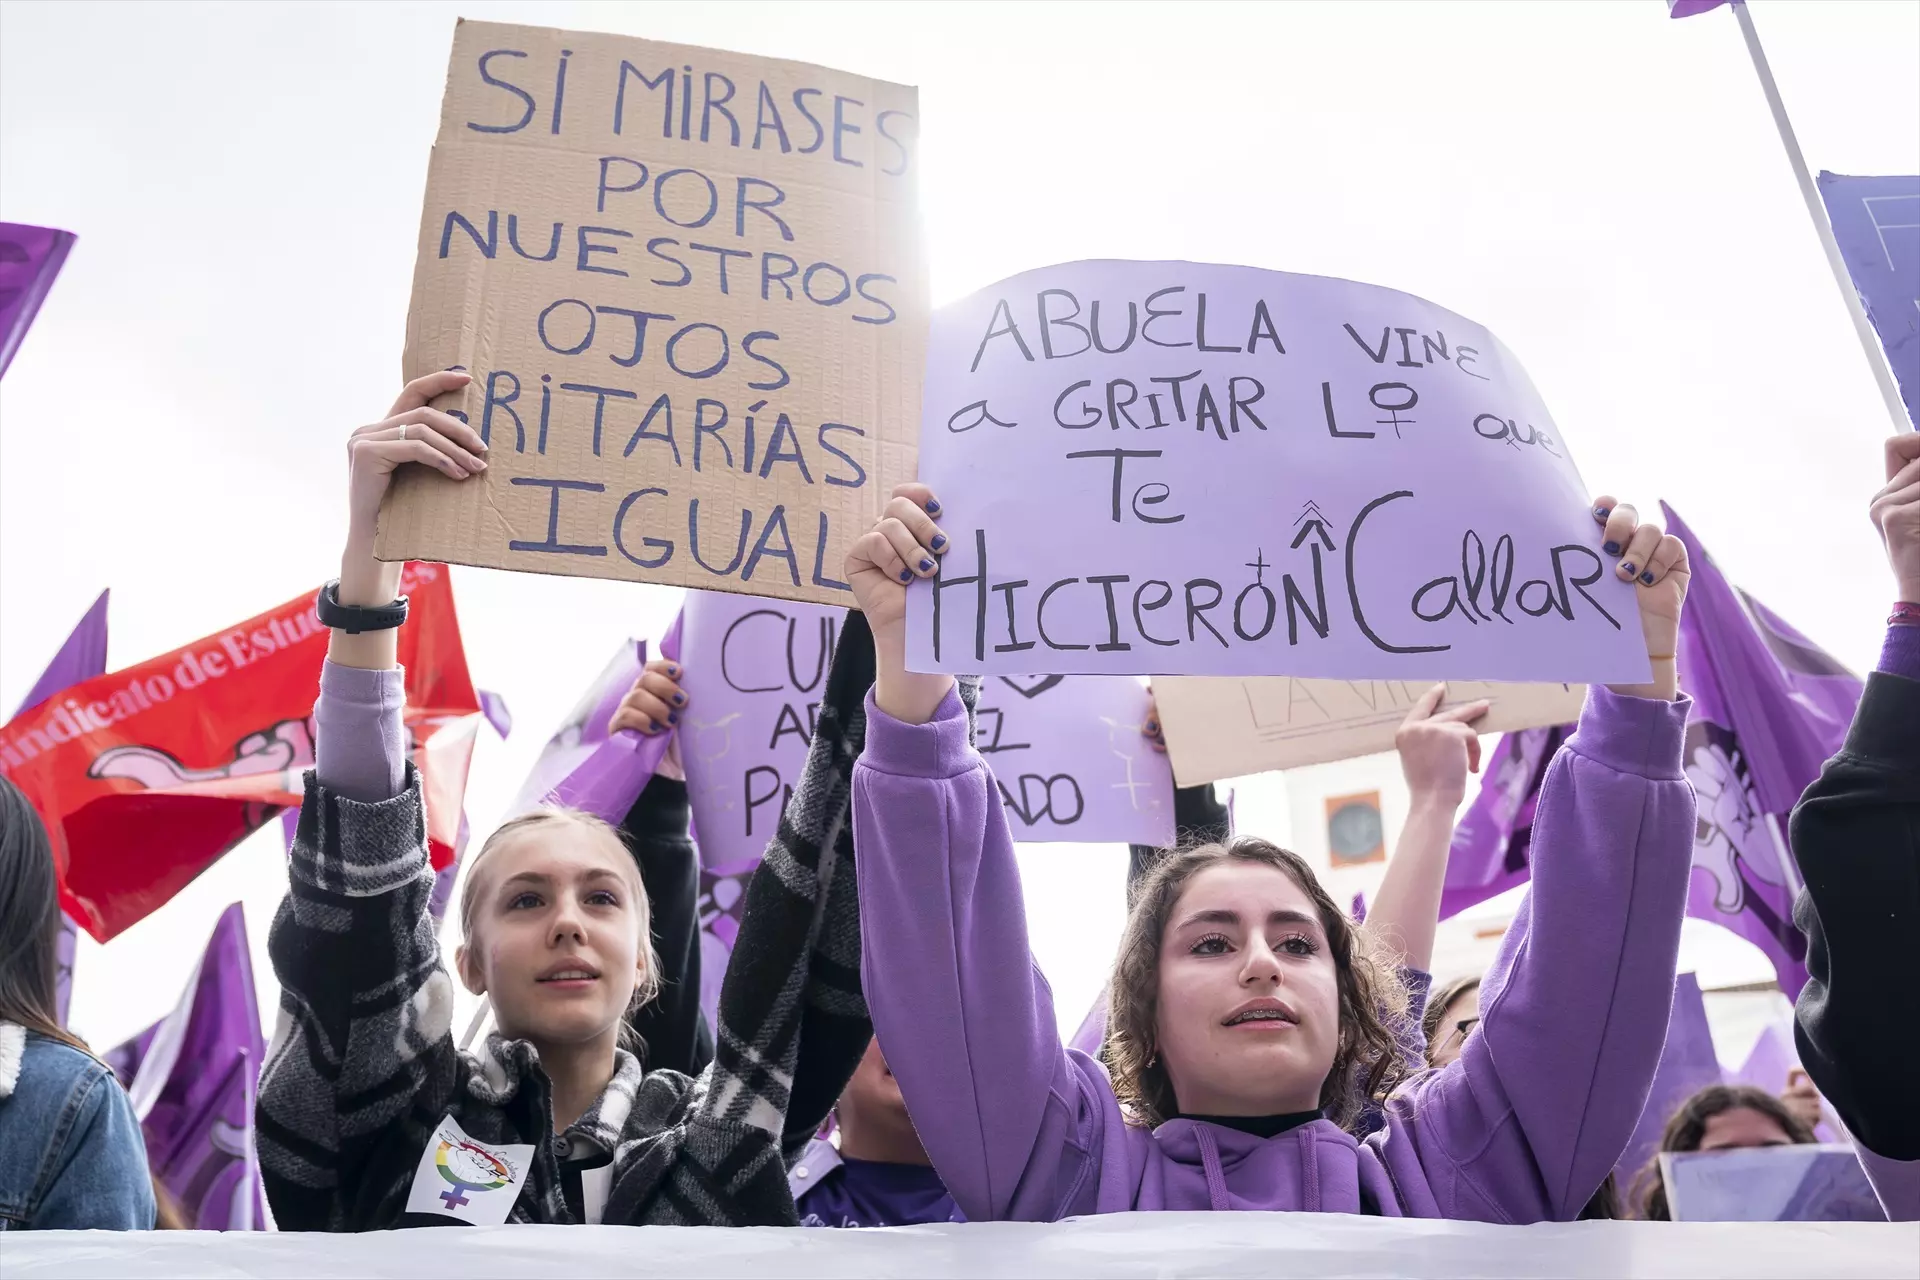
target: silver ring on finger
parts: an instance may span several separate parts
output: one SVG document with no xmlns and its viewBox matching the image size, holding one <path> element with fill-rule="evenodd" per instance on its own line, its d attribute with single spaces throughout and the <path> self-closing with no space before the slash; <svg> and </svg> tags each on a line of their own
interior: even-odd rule
<svg viewBox="0 0 1920 1280">
<path fill-rule="evenodd" d="M 408 432 L 410 424 L 403 423 L 400 428 L 400 435 L 399 439 L 404 442 L 408 437 Z"/>
</svg>

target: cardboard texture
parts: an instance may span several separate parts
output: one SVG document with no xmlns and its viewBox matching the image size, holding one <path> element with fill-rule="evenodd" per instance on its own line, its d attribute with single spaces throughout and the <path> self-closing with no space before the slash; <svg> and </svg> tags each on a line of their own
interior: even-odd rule
<svg viewBox="0 0 1920 1280">
<path fill-rule="evenodd" d="M 1313 680 L 1278 677 L 1244 678 L 1162 677 L 1152 685 L 1178 786 L 1191 786 L 1227 778 L 1326 762 L 1392 750 L 1398 725 L 1433 682 L 1413 680 L 1373 681 Z M 1476 727 L 1489 734 L 1577 720 L 1586 693 L 1583 685 L 1501 683 L 1449 680 L 1444 708 L 1485 698 L 1493 705 Z"/>
<path fill-rule="evenodd" d="M 538 572 L 629 579 L 845 605 L 852 597 L 838 577 L 847 545 L 873 522 L 893 485 L 914 476 L 928 295 L 915 200 L 916 90 L 804 64 L 614 36 L 467 21 L 457 24 L 439 133 L 430 161 L 403 365 L 407 378 L 458 366 L 475 380 L 438 407 L 463 412 L 490 442 L 489 470 L 460 484 L 420 466 L 402 470 L 381 513 L 378 554 Z"/>
</svg>

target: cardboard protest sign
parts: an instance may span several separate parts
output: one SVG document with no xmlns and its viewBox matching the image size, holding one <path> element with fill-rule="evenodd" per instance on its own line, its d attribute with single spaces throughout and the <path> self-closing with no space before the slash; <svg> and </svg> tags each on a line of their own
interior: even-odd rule
<svg viewBox="0 0 1920 1280">
<path fill-rule="evenodd" d="M 1406 293 L 1336 279 L 1182 262 L 1083 261 L 1023 273 L 943 308 L 931 322 L 919 477 L 937 493 L 951 547 L 935 580 L 909 590 L 909 664 L 916 670 L 1638 682 L 1650 677 L 1630 586 L 1616 579 L 1566 443 L 1516 359 L 1483 327 Z"/>
<path fill-rule="evenodd" d="M 712 592 L 689 593 L 684 608 L 680 653 L 688 705 L 680 723 L 681 755 L 704 868 L 721 874 L 756 864 L 778 825 L 788 797 L 804 766 L 843 611 L 816 605 L 780 602 Z"/>
<path fill-rule="evenodd" d="M 993 676 L 982 680 L 976 712 L 976 746 L 993 770 L 1016 841 L 1121 842 L 1167 847 L 1175 840 L 1172 772 L 1165 758 L 1151 749 L 1141 731 L 1148 709 L 1147 689 L 1136 677 Z"/>
<path fill-rule="evenodd" d="M 472 372 L 473 384 L 442 407 L 460 409 L 490 443 L 489 470 L 459 485 L 420 466 L 400 473 L 381 515 L 379 553 L 557 574 L 625 578 L 799 600 L 851 602 L 839 571 L 848 544 L 868 527 L 894 485 L 914 474 L 927 289 L 914 197 L 918 106 L 914 89 L 798 63 L 612 36 L 463 21 L 456 28 L 438 139 L 429 165 L 404 363 L 408 378 L 452 366 Z"/>
<path fill-rule="evenodd" d="M 74 685 L 0 727 L 0 768 L 26 795 L 47 826 L 61 874 L 62 909 L 100 941 L 106 941 L 162 905 L 221 855 L 303 794 L 303 772 L 313 764 L 312 712 L 328 641 L 309 591 L 255 617 L 140 664 Z M 462 648 L 448 570 L 440 565 L 408 564 L 401 579 L 413 609 L 399 636 L 399 657 L 406 673 L 408 746 L 427 793 L 428 834 L 433 866 L 442 869 L 454 861 L 466 768 L 480 709 Z M 435 738 L 452 730 L 448 751 Z"/>
<path fill-rule="evenodd" d="M 1399 724 L 1433 684 L 1433 680 L 1311 680 L 1283 677 L 1232 679 L 1165 677 L 1154 681 L 1154 694 L 1178 786 L 1190 786 L 1225 778 L 1286 769 L 1392 750 Z M 1584 698 L 1584 685 L 1518 684 L 1449 680 L 1444 707 L 1485 699 L 1493 705 L 1477 726 L 1484 732 L 1501 732 L 1576 720 Z"/>
</svg>

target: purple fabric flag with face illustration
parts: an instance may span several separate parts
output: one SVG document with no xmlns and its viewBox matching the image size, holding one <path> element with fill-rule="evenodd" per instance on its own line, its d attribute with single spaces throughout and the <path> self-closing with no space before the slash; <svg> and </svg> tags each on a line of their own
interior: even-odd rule
<svg viewBox="0 0 1920 1280">
<path fill-rule="evenodd" d="M 1678 1107 L 1697 1090 L 1723 1081 L 1704 1005 L 1704 1000 L 1695 975 L 1689 972 L 1677 975 L 1665 1045 L 1644 1109 L 1633 1136 L 1615 1167 L 1624 1190 L 1657 1153 L 1665 1125 Z"/>
<path fill-rule="evenodd" d="M 72 232 L 22 224 L 0 223 L 0 377 L 5 373 L 77 238 Z"/>
<path fill-rule="evenodd" d="M 236 902 L 223 913 L 179 1004 L 167 1017 L 107 1055 L 107 1061 L 121 1077 L 142 1125 L 150 1168 L 178 1204 L 190 1228 L 205 1230 L 264 1230 L 268 1224 L 254 1141 L 254 1113 L 258 1079 L 266 1046 L 258 1013 L 242 906 Z"/>
<path fill-rule="evenodd" d="M 107 664 L 109 591 L 102 591 L 49 663 L 16 710 L 16 717 L 66 688 L 105 673 Z M 65 1026 L 70 1006 L 73 968 L 77 946 L 77 930 L 72 921 L 63 915 L 56 956 L 55 1016 L 60 1024 Z"/>
<path fill-rule="evenodd" d="M 1439 916 L 1443 920 L 1528 880 L 1532 827 L 1540 786 L 1548 763 L 1572 726 L 1549 726 L 1504 734 L 1492 754 L 1480 790 L 1468 811 L 1457 823 L 1452 840 Z"/>
<path fill-rule="evenodd" d="M 1696 792 L 1698 816 L 1689 914 L 1722 925 L 1759 946 L 1773 962 L 1784 994 L 1794 999 L 1806 981 L 1805 940 L 1790 919 L 1798 877 L 1784 841 L 1788 816 L 1801 793 L 1843 742 L 1864 687 L 1845 667 L 1752 597 L 1732 586 L 1679 516 L 1663 504 L 1668 529 L 1690 547 L 1693 574 L 1682 619 L 1677 659 L 1681 686 L 1695 700 L 1684 746 L 1685 771 Z"/>
</svg>

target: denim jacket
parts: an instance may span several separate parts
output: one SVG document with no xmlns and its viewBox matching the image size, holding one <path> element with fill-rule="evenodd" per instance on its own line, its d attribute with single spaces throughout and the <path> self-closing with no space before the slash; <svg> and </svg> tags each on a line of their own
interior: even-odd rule
<svg viewBox="0 0 1920 1280">
<path fill-rule="evenodd" d="M 142 1133 L 127 1096 L 108 1069 L 83 1052 L 10 1023 L 0 1022 L 0 1229 L 143 1230 L 154 1227 L 155 1206 Z"/>
</svg>

